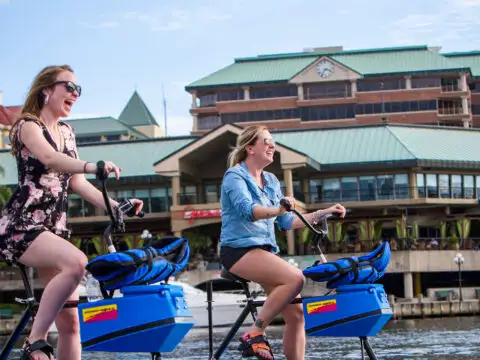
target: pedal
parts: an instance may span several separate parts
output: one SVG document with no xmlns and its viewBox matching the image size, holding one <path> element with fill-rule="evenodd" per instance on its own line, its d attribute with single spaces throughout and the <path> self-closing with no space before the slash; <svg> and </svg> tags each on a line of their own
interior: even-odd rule
<svg viewBox="0 0 480 360">
<path fill-rule="evenodd" d="M 16 302 L 20 304 L 26 305 L 27 304 L 34 304 L 36 303 L 36 299 L 33 297 L 28 298 L 24 299 L 18 298 L 16 296 L 15 301 Z"/>
</svg>

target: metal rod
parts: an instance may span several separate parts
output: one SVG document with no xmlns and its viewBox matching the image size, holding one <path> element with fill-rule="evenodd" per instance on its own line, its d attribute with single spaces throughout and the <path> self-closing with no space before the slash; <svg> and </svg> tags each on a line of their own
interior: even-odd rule
<svg viewBox="0 0 480 360">
<path fill-rule="evenodd" d="M 209 328 L 208 326 L 209 332 L 209 350 L 210 358 L 212 357 L 213 353 L 213 321 L 212 316 L 213 308 L 212 310 L 213 294 L 213 287 L 212 280 L 211 280 L 207 282 L 207 300 L 208 318 Z"/>
</svg>

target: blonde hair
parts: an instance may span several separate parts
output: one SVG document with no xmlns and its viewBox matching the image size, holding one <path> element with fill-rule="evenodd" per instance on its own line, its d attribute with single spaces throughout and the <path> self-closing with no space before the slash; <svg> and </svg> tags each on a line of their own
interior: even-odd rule
<svg viewBox="0 0 480 360">
<path fill-rule="evenodd" d="M 252 125 L 246 127 L 237 138 L 236 145 L 234 149 L 229 153 L 228 158 L 228 168 L 232 167 L 245 160 L 247 156 L 246 146 L 250 145 L 254 145 L 257 140 L 259 133 L 264 130 L 268 130 L 267 126 L 259 125 Z"/>
<path fill-rule="evenodd" d="M 53 85 L 57 79 L 58 76 L 61 72 L 66 71 L 73 72 L 72 68 L 67 65 L 62 65 L 60 66 L 48 66 L 41 70 L 39 74 L 36 76 L 28 93 L 27 98 L 24 104 L 20 115 L 12 126 L 9 137 L 11 144 L 11 154 L 16 155 L 18 148 L 18 142 L 17 133 L 18 123 L 21 119 L 28 118 L 32 118 L 40 122 L 40 113 L 45 104 L 45 95 L 42 90 Z"/>
</svg>

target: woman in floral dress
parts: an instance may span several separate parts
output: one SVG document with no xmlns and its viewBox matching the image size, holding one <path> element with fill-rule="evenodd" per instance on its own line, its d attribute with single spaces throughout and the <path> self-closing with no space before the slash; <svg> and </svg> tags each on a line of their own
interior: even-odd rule
<svg viewBox="0 0 480 360">
<path fill-rule="evenodd" d="M 37 75 L 29 92 L 20 117 L 12 127 L 10 135 L 13 156 L 17 159 L 18 177 L 18 186 L 3 210 L 0 219 L 0 252 L 9 264 L 17 262 L 37 269 L 40 277 L 46 284 L 31 331 L 24 345 L 21 359 L 45 360 L 53 358 L 53 348 L 46 341 L 48 331 L 55 320 L 58 331 L 57 360 L 81 360 L 81 350 L 77 308 L 62 308 L 68 300 L 78 300 L 77 288 L 84 275 L 87 262 L 85 254 L 69 242 L 70 232 L 67 228 L 67 193 L 70 188 L 98 208 L 106 209 L 101 192 L 86 180 L 84 173 L 96 174 L 98 170 L 96 164 L 79 160 L 74 135 L 71 127 L 58 119 L 68 116 L 73 105 L 81 94 L 81 87 L 75 83 L 75 77 L 71 68 L 66 65 L 46 67 Z M 105 161 L 106 174 L 113 172 L 118 180 L 121 169 L 111 162 Z M 143 205 L 142 200 L 132 199 L 138 213 Z M 112 206 L 118 206 L 117 201 L 111 200 Z"/>
</svg>

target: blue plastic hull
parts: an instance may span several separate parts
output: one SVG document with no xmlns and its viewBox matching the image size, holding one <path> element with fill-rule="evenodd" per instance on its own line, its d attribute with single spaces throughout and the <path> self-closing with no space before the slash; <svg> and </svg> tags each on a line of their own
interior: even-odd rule
<svg viewBox="0 0 480 360">
<path fill-rule="evenodd" d="M 121 288 L 122 297 L 115 298 L 79 305 L 80 329 L 82 346 L 85 351 L 125 352 L 157 352 L 161 353 L 173 351 L 193 326 L 192 316 L 185 301 L 182 287 L 169 285 L 144 285 Z"/>
<path fill-rule="evenodd" d="M 376 284 L 368 284 L 364 285 L 346 285 L 338 287 L 335 295 L 310 298 L 303 300 L 303 307 L 305 319 L 305 328 L 308 336 L 338 337 L 367 337 L 374 336 L 382 329 L 392 316 L 392 311 L 388 302 L 387 296 L 382 285 Z"/>
</svg>

